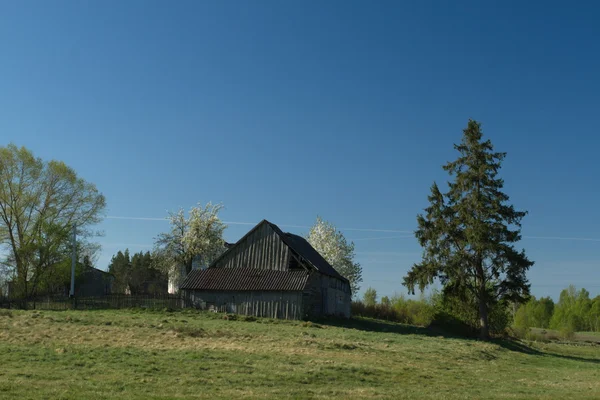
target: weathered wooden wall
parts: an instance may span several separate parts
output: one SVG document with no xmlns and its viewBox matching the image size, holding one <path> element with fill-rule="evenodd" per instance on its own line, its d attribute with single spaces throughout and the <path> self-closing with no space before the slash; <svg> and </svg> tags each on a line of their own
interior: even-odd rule
<svg viewBox="0 0 600 400">
<path fill-rule="evenodd" d="M 302 292 L 298 291 L 282 292 L 277 292 L 265 291 L 261 292 L 243 291 L 234 292 L 182 290 L 186 303 L 194 307 L 205 310 L 209 309 L 213 309 L 218 312 L 223 312 L 260 317 L 287 319 L 303 319 Z"/>
<path fill-rule="evenodd" d="M 220 268 L 247 268 L 268 269 L 284 271 L 288 271 L 290 256 L 290 250 L 283 242 L 279 236 L 267 223 L 261 225 L 254 231 L 244 238 L 224 255 L 220 260 L 217 260 L 213 266 Z"/>
<path fill-rule="evenodd" d="M 303 313 L 312 317 L 317 317 L 331 315 L 349 318 L 351 314 L 351 294 L 347 283 L 343 282 L 336 278 L 320 274 L 312 274 L 308 282 L 304 292 L 303 303 L 304 308 Z"/>
</svg>

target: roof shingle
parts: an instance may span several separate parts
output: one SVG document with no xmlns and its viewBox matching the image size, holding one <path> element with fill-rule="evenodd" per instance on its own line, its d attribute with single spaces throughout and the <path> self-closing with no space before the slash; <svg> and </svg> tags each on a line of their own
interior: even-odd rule
<svg viewBox="0 0 600 400">
<path fill-rule="evenodd" d="M 210 268 L 203 270 L 194 270 L 189 273 L 179 289 L 196 290 L 235 291 L 298 291 L 303 290 L 307 282 L 309 274 L 305 271 L 283 271 L 267 270 L 244 268 Z"/>
</svg>

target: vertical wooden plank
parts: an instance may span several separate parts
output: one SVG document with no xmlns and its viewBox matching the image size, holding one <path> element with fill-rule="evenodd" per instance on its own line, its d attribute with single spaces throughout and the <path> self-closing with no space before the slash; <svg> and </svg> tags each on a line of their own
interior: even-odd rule
<svg viewBox="0 0 600 400">
<path fill-rule="evenodd" d="M 252 236 L 251 234 L 252 246 L 252 250 L 250 254 L 251 258 L 248 266 L 250 267 L 254 265 L 255 265 L 256 259 L 256 252 L 258 244 L 257 240 L 259 236 L 259 234 L 253 234 Z"/>
<path fill-rule="evenodd" d="M 262 251 L 262 245 L 263 241 L 262 236 L 262 226 L 260 231 L 260 235 L 257 236 L 256 245 L 256 250 L 254 256 L 253 265 L 252 263 L 253 268 L 260 268 L 260 259 Z"/>
<path fill-rule="evenodd" d="M 289 266 L 290 262 L 289 257 L 289 251 L 288 247 L 282 244 L 282 253 L 281 262 L 283 266 L 283 270 L 289 270 Z"/>
<path fill-rule="evenodd" d="M 274 234 L 274 243 L 273 264 L 273 268 L 277 270 L 281 270 L 280 253 L 281 255 L 281 242 L 278 237 Z"/>
<path fill-rule="evenodd" d="M 277 248 L 277 241 L 275 236 L 277 235 L 273 234 L 270 237 L 271 246 L 269 255 L 270 257 L 270 261 L 269 268 L 274 270 L 278 270 L 277 259 L 276 260 Z"/>
<path fill-rule="evenodd" d="M 257 265 L 259 248 L 261 244 L 260 241 L 260 231 L 256 233 L 256 234 L 253 238 L 253 250 L 251 256 L 251 260 L 249 266 L 250 267 L 255 269 Z"/>
<path fill-rule="evenodd" d="M 278 270 L 278 266 L 276 260 L 276 252 L 277 238 L 275 233 L 271 237 L 271 247 L 270 252 L 271 264 L 271 268 Z"/>
<path fill-rule="evenodd" d="M 267 269 L 271 268 L 270 255 L 270 250 L 271 244 L 270 237 L 268 234 L 265 238 L 264 248 L 265 252 L 265 258 L 266 260 L 263 268 Z"/>
<path fill-rule="evenodd" d="M 261 260 L 260 264 L 258 268 L 263 269 L 269 269 L 268 260 L 268 248 L 269 242 L 270 226 L 266 225 L 265 225 L 262 233 L 261 252 L 262 250 Z"/>
<path fill-rule="evenodd" d="M 286 258 L 285 255 L 287 247 L 280 238 L 279 241 L 279 248 L 278 261 L 280 266 L 280 270 L 284 271 L 288 271 L 288 266 L 286 262 Z"/>
<path fill-rule="evenodd" d="M 281 241 L 277 235 L 274 235 L 274 246 L 273 259 L 273 263 L 275 264 L 274 268 L 278 270 L 282 270 L 282 266 L 280 262 L 279 262 L 281 250 Z"/>
<path fill-rule="evenodd" d="M 262 259 L 264 254 L 263 247 L 264 243 L 263 232 L 264 228 L 261 228 L 260 240 L 259 240 L 257 248 L 256 259 L 256 268 L 261 268 L 261 267 L 263 263 Z"/>
</svg>

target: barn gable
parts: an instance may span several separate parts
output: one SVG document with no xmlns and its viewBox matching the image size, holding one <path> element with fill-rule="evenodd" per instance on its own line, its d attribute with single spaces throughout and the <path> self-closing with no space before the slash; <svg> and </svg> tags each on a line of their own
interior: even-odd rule
<svg viewBox="0 0 600 400">
<path fill-rule="evenodd" d="M 210 267 L 225 268 L 243 268 L 268 269 L 286 271 L 308 267 L 328 276 L 348 282 L 346 278 L 342 277 L 305 239 L 300 236 L 289 233 L 285 233 L 276 225 L 266 220 L 263 220 L 210 265 Z"/>
<path fill-rule="evenodd" d="M 265 220 L 263 220 L 210 265 L 211 268 L 241 268 L 264 269 L 283 271 L 288 271 L 290 263 L 290 253 L 289 248 L 283 241 L 280 234 L 274 230 L 272 224 Z"/>
</svg>

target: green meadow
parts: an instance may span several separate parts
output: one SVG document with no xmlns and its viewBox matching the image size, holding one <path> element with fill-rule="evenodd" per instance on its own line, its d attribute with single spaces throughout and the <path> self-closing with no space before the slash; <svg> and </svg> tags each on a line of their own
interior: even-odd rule
<svg viewBox="0 0 600 400">
<path fill-rule="evenodd" d="M 453 337 L 424 328 L 364 319 L 318 323 L 247 318 L 191 311 L 146 311 L 142 310 L 94 311 L 18 311 L 0 310 L 0 399 L 84 399 L 309 398 L 424 398 L 447 399 L 483 398 L 536 399 L 561 398 L 600 398 L 600 346 L 592 343 L 543 343 L 502 340 L 487 342 Z"/>
</svg>

